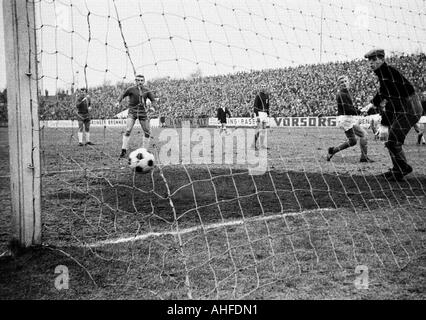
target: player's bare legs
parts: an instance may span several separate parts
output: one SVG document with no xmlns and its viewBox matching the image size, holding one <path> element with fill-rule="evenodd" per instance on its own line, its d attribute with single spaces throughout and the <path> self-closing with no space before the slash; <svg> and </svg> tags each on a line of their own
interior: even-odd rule
<svg viewBox="0 0 426 320">
<path fill-rule="evenodd" d="M 268 149 L 267 145 L 267 141 L 266 137 L 267 133 L 267 121 L 259 117 L 257 119 L 257 126 L 254 139 L 254 142 L 252 146 L 256 151 L 260 146 L 260 148 L 267 149 Z M 258 140 L 259 142 L 259 146 L 257 144 Z"/>
<path fill-rule="evenodd" d="M 150 127 L 150 123 L 148 119 L 144 119 L 146 120 L 139 120 L 144 133 L 142 144 L 142 147 L 147 149 L 149 152 L 154 146 L 155 148 L 154 138 L 151 133 Z"/>
<path fill-rule="evenodd" d="M 78 132 L 78 139 L 79 143 L 78 144 L 79 146 L 83 146 L 84 145 L 83 142 L 83 138 L 84 132 L 83 134 L 84 121 L 81 119 L 79 119 L 78 122 L 79 127 Z"/>
<path fill-rule="evenodd" d="M 267 136 L 266 122 L 262 122 L 262 129 L 261 127 L 259 136 L 260 144 L 260 148 L 267 149 L 268 149 L 267 144 L 267 139 L 266 134 Z"/>
<path fill-rule="evenodd" d="M 227 127 L 226 128 L 226 123 L 221 123 L 221 127 L 219 133 L 220 134 L 224 133 L 227 134 L 228 134 Z"/>
<path fill-rule="evenodd" d="M 266 125 L 260 121 L 259 120 L 256 130 L 254 138 L 254 142 L 252 146 L 256 151 L 257 149 L 258 151 L 259 147 L 264 148 L 266 148 L 265 144 L 264 146 L 265 138 L 266 131 L 264 127 Z M 260 141 L 258 146 L 257 142 Z"/>
<path fill-rule="evenodd" d="M 257 119 L 257 126 L 255 132 L 254 141 L 252 145 L 252 148 L 256 150 L 258 150 L 257 142 L 259 138 L 261 127 L 261 123 L 259 119 Z"/>
<path fill-rule="evenodd" d="M 367 144 L 367 132 L 363 128 L 358 125 L 354 125 L 353 128 L 346 130 L 345 134 L 348 140 L 336 147 L 330 147 L 328 150 L 327 161 L 330 161 L 333 156 L 337 153 L 348 148 L 355 146 L 357 143 L 357 135 L 360 139 L 360 143 L 361 155 L 360 162 L 375 162 L 368 157 L 367 152 L 368 151 Z"/>
<path fill-rule="evenodd" d="M 134 126 L 136 120 L 130 113 L 127 119 L 126 130 L 124 134 L 123 133 L 122 144 L 122 149 L 120 154 L 120 158 L 124 158 L 126 155 L 130 138 L 130 136 Z"/>
<path fill-rule="evenodd" d="M 347 140 L 346 141 L 335 147 L 330 147 L 328 150 L 327 161 L 330 161 L 333 156 L 337 153 L 348 148 L 355 146 L 357 143 L 357 139 L 354 132 L 353 128 L 352 128 L 344 132 L 347 138 Z"/>
<path fill-rule="evenodd" d="M 78 138 L 79 142 L 78 144 L 79 146 L 83 146 L 84 145 L 83 141 L 85 135 L 86 145 L 93 145 L 95 144 L 90 141 L 90 119 L 79 119 L 78 122 L 79 126 L 78 133 Z"/>
<path fill-rule="evenodd" d="M 360 162 L 375 162 L 369 158 L 367 154 L 368 150 L 368 135 L 366 130 L 359 125 L 354 125 L 353 128 L 355 135 L 359 137 L 359 140 L 361 152 Z"/>
<path fill-rule="evenodd" d="M 90 119 L 88 119 L 85 124 L 86 145 L 95 145 L 92 141 L 91 143 L 90 134 Z"/>
<path fill-rule="evenodd" d="M 424 135 L 424 125 L 420 123 L 416 123 L 413 127 L 417 134 L 418 135 L 417 140 L 417 144 L 420 145 L 425 145 L 426 143 Z"/>
</svg>

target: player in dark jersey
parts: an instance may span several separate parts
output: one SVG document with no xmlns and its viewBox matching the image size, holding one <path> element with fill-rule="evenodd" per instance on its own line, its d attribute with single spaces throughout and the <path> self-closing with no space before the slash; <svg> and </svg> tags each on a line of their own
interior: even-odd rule
<svg viewBox="0 0 426 320">
<path fill-rule="evenodd" d="M 263 87 L 256 96 L 254 102 L 254 107 L 253 112 L 256 117 L 257 121 L 257 126 L 253 144 L 252 146 L 255 150 L 259 150 L 258 149 L 257 141 L 260 140 L 260 148 L 268 149 L 265 142 L 266 134 L 266 130 L 268 123 L 270 103 L 270 96 L 265 87 Z"/>
<path fill-rule="evenodd" d="M 78 136 L 79 146 L 83 146 L 83 137 L 85 133 L 86 145 L 95 145 L 90 140 L 90 125 L 91 119 L 90 115 L 91 105 L 91 99 L 87 92 L 87 88 L 81 88 L 77 93 L 77 99 L 76 103 L 77 111 L 77 116 L 79 128 L 78 131 Z"/>
<path fill-rule="evenodd" d="M 405 175 L 410 173 L 414 170 L 408 163 L 402 147 L 405 141 L 406 136 L 412 127 L 420 120 L 422 113 L 422 108 L 419 96 L 417 95 L 413 86 L 399 71 L 385 62 L 385 53 L 383 49 L 374 49 L 364 55 L 368 61 L 371 68 L 378 78 L 380 87 L 377 93 L 370 103 L 369 108 L 374 106 L 381 109 L 381 125 L 379 128 L 379 136 L 384 135 L 388 132 L 388 136 L 385 145 L 389 152 L 393 167 L 383 175 L 384 179 L 401 181 Z"/>
<path fill-rule="evenodd" d="M 340 76 L 338 79 L 338 85 L 339 89 L 336 97 L 338 109 L 337 121 L 340 128 L 341 127 L 345 133 L 347 140 L 338 146 L 328 148 L 327 161 L 330 161 L 335 154 L 341 151 L 354 146 L 357 144 L 357 138 L 359 136 L 361 153 L 360 162 L 366 162 L 368 163 L 375 162 L 367 156 L 367 133 L 365 129 L 360 126 L 359 119 L 360 111 L 354 107 L 352 99 L 349 90 L 350 85 L 348 76 Z"/>
<path fill-rule="evenodd" d="M 229 110 L 226 106 L 223 105 L 217 109 L 217 118 L 220 124 L 221 124 L 221 128 L 219 134 L 222 134 L 223 132 L 226 134 L 228 134 L 227 127 L 226 128 L 227 120 L 227 116 L 231 118 L 231 114 Z"/>
<path fill-rule="evenodd" d="M 126 130 L 123 136 L 122 147 L 120 158 L 124 158 L 126 155 L 131 133 L 135 123 L 138 119 L 144 132 L 144 136 L 142 146 L 145 147 L 145 139 L 149 139 L 150 142 L 153 138 L 151 134 L 150 125 L 148 114 L 147 100 L 148 98 L 153 105 L 156 101 L 156 98 L 150 90 L 144 86 L 145 78 L 143 75 L 137 75 L 135 81 L 136 85 L 128 88 L 121 94 L 118 100 L 117 106 L 119 106 L 124 98 L 128 97 L 129 103 L 127 122 L 126 126 Z M 151 105 L 150 109 L 154 110 L 153 106 Z M 148 145 L 150 145 L 149 141 Z"/>
</svg>

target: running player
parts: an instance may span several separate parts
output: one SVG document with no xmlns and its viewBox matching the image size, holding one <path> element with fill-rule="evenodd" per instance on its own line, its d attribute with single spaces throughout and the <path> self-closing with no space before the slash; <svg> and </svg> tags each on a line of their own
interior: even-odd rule
<svg viewBox="0 0 426 320">
<path fill-rule="evenodd" d="M 346 76 L 340 76 L 338 79 L 338 85 L 339 89 L 336 97 L 338 113 L 337 121 L 339 126 L 344 130 L 347 140 L 338 146 L 328 148 L 327 161 L 330 161 L 335 154 L 341 151 L 354 146 L 357 144 L 357 138 L 359 136 L 361 153 L 360 162 L 367 162 L 368 163 L 375 162 L 367 156 L 367 137 L 368 135 L 365 129 L 360 125 L 358 116 L 359 116 L 361 112 L 355 108 L 349 91 L 350 85 L 349 78 Z"/>
</svg>

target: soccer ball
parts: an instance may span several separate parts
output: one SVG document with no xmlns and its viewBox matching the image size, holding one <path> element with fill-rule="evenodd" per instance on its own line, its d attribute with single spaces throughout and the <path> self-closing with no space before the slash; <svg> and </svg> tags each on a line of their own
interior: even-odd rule
<svg viewBox="0 0 426 320">
<path fill-rule="evenodd" d="M 136 171 L 134 172 L 146 174 L 150 172 L 154 167 L 155 162 L 154 155 L 146 150 L 145 148 L 140 148 L 133 151 L 129 154 L 128 162 L 130 167 Z"/>
</svg>

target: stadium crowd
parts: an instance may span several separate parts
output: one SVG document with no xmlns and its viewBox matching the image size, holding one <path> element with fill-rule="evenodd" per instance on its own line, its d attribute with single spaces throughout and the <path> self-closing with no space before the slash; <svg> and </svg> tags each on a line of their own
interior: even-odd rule
<svg viewBox="0 0 426 320">
<path fill-rule="evenodd" d="M 340 74 L 347 74 L 351 80 L 354 102 L 357 107 L 366 105 L 372 97 L 378 84 L 374 75 L 364 60 L 355 60 L 346 62 L 335 62 L 267 70 L 247 72 L 241 72 L 225 75 L 194 78 L 189 80 L 181 79 L 158 79 L 147 83 L 147 87 L 152 89 L 159 99 L 157 116 L 175 119 L 206 117 L 214 117 L 218 108 L 223 105 L 227 106 L 234 117 L 240 117 L 249 116 L 252 109 L 254 97 L 260 87 L 264 86 L 269 89 L 271 100 L 271 116 L 304 116 L 335 115 L 336 105 L 335 101 L 336 87 L 336 80 Z M 124 88 L 132 84 L 126 83 L 120 83 L 116 85 L 106 85 L 89 88 L 89 93 L 92 98 L 92 108 L 91 115 L 93 119 L 102 119 L 113 118 L 124 109 L 118 109 L 115 105 L 118 97 Z M 413 84 L 419 93 L 426 90 L 426 57 L 424 53 L 410 55 L 392 56 L 388 58 L 389 63 L 399 69 Z M 46 120 L 53 120 L 76 119 L 75 95 L 62 94 L 51 97 L 42 97 L 40 105 L 40 118 Z M 149 78 L 154 75 L 145 75 Z"/>
</svg>

